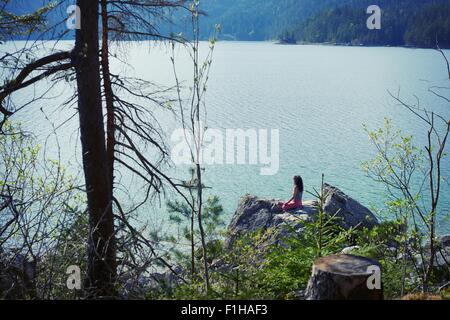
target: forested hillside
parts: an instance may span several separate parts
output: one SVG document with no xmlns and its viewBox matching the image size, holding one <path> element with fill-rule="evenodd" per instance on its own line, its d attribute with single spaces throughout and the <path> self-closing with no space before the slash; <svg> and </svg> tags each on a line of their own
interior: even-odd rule
<svg viewBox="0 0 450 320">
<path fill-rule="evenodd" d="M 216 23 L 222 25 L 220 39 L 227 40 L 257 41 L 282 39 L 290 42 L 331 43 L 362 45 L 380 45 L 433 47 L 437 37 L 442 47 L 450 47 L 450 0 L 379 0 L 375 2 L 382 8 L 382 30 L 367 30 L 366 21 L 369 16 L 366 12 L 368 6 L 374 4 L 374 1 L 366 0 L 200 0 L 200 7 L 203 14 L 200 31 L 202 39 L 207 39 L 214 31 Z M 162 34 L 181 33 L 188 37 L 191 36 L 189 12 L 166 10 L 164 20 L 155 19 L 149 22 Z M 64 38 L 71 38 L 74 34 L 66 32 L 64 21 L 66 13 L 62 8 L 52 11 L 47 21 L 55 26 L 49 36 L 59 33 Z M 17 14 L 23 14 L 50 2 L 46 0 L 17 0 L 8 4 L 9 10 Z M 15 38 L 29 37 L 21 35 Z M 172 24 L 163 22 L 172 21 Z"/>
<path fill-rule="evenodd" d="M 382 8 L 382 30 L 367 30 L 366 21 L 369 16 L 366 12 L 367 7 L 374 1 L 362 0 L 325 0 L 321 1 L 311 0 L 211 0 L 204 3 L 203 8 L 207 15 L 203 22 L 203 36 L 207 37 L 209 31 L 214 29 L 214 25 L 218 23 L 222 26 L 222 39 L 245 40 L 273 40 L 279 38 L 302 42 L 374 45 L 391 45 L 395 46 L 404 45 L 429 47 L 435 45 L 437 37 L 442 47 L 448 47 L 450 43 L 450 0 L 381 0 L 376 2 Z"/>
<path fill-rule="evenodd" d="M 208 30 L 212 30 L 215 24 L 221 24 L 222 28 L 222 38 L 226 39 L 241 40 L 270 40 L 278 37 L 282 31 L 293 27 L 304 21 L 309 17 L 325 9 L 349 2 L 348 0 L 323 0 L 319 1 L 315 0 L 209 0 L 203 2 L 203 9 L 207 16 L 203 20 L 203 35 L 207 34 Z"/>
<path fill-rule="evenodd" d="M 398 46 L 431 47 L 435 46 L 437 38 L 441 47 L 450 47 L 450 2 L 434 1 L 415 1 L 413 6 L 409 0 L 399 1 L 379 1 L 382 9 L 382 25 L 381 30 L 369 30 L 366 26 L 365 10 L 370 1 L 364 1 L 358 0 L 346 5 L 328 9 L 314 15 L 283 34 L 282 38 L 294 39 L 300 42 L 348 44 L 359 45 L 387 45 Z"/>
</svg>

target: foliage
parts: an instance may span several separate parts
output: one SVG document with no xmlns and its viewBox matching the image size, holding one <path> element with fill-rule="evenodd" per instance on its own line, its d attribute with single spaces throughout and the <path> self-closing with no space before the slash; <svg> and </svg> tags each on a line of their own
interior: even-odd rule
<svg viewBox="0 0 450 320">
<path fill-rule="evenodd" d="M 217 240 L 221 238 L 223 231 L 221 231 L 225 225 L 223 218 L 224 213 L 223 208 L 218 197 L 216 196 L 209 196 L 204 204 L 203 211 L 203 221 L 205 228 L 206 238 L 208 242 L 208 245 L 212 255 L 208 260 L 213 260 L 218 254 L 214 252 L 218 249 L 212 244 Z M 178 226 L 179 231 L 179 237 L 171 237 L 165 238 L 175 243 L 178 243 L 186 241 L 191 241 L 192 234 L 191 231 L 190 224 L 192 217 L 192 211 L 184 202 L 174 201 L 168 201 L 167 206 L 170 214 L 169 218 L 171 222 Z M 194 238 L 199 240 L 200 232 L 197 225 L 193 228 Z M 174 248 L 176 256 L 183 257 L 183 253 L 178 249 Z M 198 241 L 197 240 L 195 244 L 197 249 Z"/>
<path fill-rule="evenodd" d="M 360 247 L 352 252 L 352 254 L 367 257 L 379 261 L 382 268 L 382 280 L 385 299 L 401 297 L 405 292 L 412 292 L 418 285 L 418 279 L 412 275 L 414 271 L 414 267 L 412 262 L 406 254 L 403 245 L 406 240 L 405 226 L 402 220 L 383 221 L 382 223 L 370 230 L 365 228 L 354 233 L 355 243 Z"/>
<path fill-rule="evenodd" d="M 443 215 L 439 202 L 442 191 L 441 186 L 445 179 L 442 174 L 441 167 L 445 152 L 447 139 L 450 132 L 450 122 L 444 117 L 415 105 L 410 105 L 396 97 L 394 98 L 427 126 L 425 152 L 414 146 L 412 136 L 402 136 L 401 131 L 394 130 L 390 120 L 385 120 L 385 127 L 374 131 L 366 130 L 371 141 L 376 150 L 376 154 L 372 160 L 363 163 L 363 167 L 368 177 L 384 185 L 388 194 L 387 205 L 400 223 L 399 235 L 396 240 L 397 247 L 402 248 L 402 278 L 401 293 L 405 291 L 407 269 L 413 269 L 415 277 L 420 279 L 420 289 L 424 292 L 432 291 L 432 287 L 448 277 L 448 270 L 441 270 L 434 265 L 439 250 L 436 227 Z M 387 268 L 395 271 L 397 266 L 386 263 Z M 395 277 L 391 277 L 390 284 L 394 282 Z M 437 96 L 448 101 L 444 96 Z"/>
<path fill-rule="evenodd" d="M 18 14 L 12 11 L 14 7 L 10 8 L 8 4 L 9 0 L 0 0 L 0 41 L 10 37 L 16 37 L 24 35 L 28 35 L 37 30 L 43 30 L 46 23 L 46 14 L 55 7 L 55 3 L 51 2 L 48 3 L 31 13 L 25 14 Z"/>
<path fill-rule="evenodd" d="M 321 219 L 305 223 L 301 233 L 298 237 L 292 237 L 292 229 L 285 243 L 281 244 L 269 252 L 265 258 L 266 264 L 256 273 L 261 284 L 259 288 L 258 296 L 262 298 L 277 299 L 286 299 L 294 292 L 306 288 L 307 282 L 311 273 L 311 267 L 314 261 L 319 257 L 339 252 L 348 245 L 354 230 L 343 230 L 336 222 L 336 218 L 327 216 L 319 211 L 319 216 L 324 215 Z"/>
<path fill-rule="evenodd" d="M 405 240 L 405 226 L 403 220 L 384 221 L 372 229 L 367 228 L 346 230 L 338 227 L 333 217 L 325 217 L 321 223 L 319 219 L 305 223 L 301 233 L 295 234 L 291 228 L 286 229 L 287 235 L 281 243 L 260 250 L 274 235 L 275 230 L 260 231 L 244 235 L 237 239 L 230 248 L 220 241 L 218 247 L 222 251 L 217 256 L 216 267 L 211 268 L 211 282 L 212 290 L 210 295 L 205 295 L 201 290 L 201 283 L 195 279 L 189 283 L 178 286 L 163 298 L 189 299 L 298 299 L 306 288 L 313 262 L 321 255 L 327 255 L 341 252 L 343 248 L 350 246 L 359 246 L 351 254 L 368 257 L 379 261 L 382 268 L 383 291 L 386 299 L 396 299 L 408 293 L 417 292 L 420 287 L 420 279 L 415 272 L 414 263 L 405 253 L 403 245 Z"/>
<path fill-rule="evenodd" d="M 42 158 L 43 154 L 40 147 L 36 142 L 33 136 L 25 134 L 18 125 L 13 125 L 8 121 L 3 124 L 3 132 L 0 136 L 0 210 L 1 214 L 0 223 L 0 240 L 1 248 L 0 253 L 4 253 L 12 259 L 1 263 L 8 264 L 16 258 L 23 259 L 33 267 L 34 279 L 28 298 L 63 298 L 70 294 L 65 285 L 65 270 L 70 265 L 84 266 L 85 256 L 85 250 L 84 245 L 86 220 L 83 209 L 85 201 L 75 181 L 56 160 Z"/>
<path fill-rule="evenodd" d="M 211 281 L 212 293 L 208 296 L 202 295 L 198 290 L 198 285 L 196 281 L 179 286 L 172 297 L 179 299 L 195 297 L 200 299 L 204 298 L 227 299 L 290 299 L 295 292 L 305 288 L 311 272 L 311 267 L 315 259 L 322 255 L 339 252 L 350 243 L 354 230 L 344 230 L 337 225 L 334 217 L 324 217 L 322 220 L 318 219 L 314 221 L 304 222 L 304 227 L 298 237 L 292 227 L 286 225 L 286 235 L 280 243 L 267 247 L 279 230 L 270 229 L 240 236 L 230 247 L 221 242 L 214 248 L 221 251 L 215 256 L 218 258 L 216 267 L 211 269 Z"/>
</svg>

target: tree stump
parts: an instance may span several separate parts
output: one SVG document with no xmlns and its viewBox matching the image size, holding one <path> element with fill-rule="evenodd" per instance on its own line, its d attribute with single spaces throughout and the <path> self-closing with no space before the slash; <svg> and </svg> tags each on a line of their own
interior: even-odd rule
<svg viewBox="0 0 450 320">
<path fill-rule="evenodd" d="M 383 300 L 383 293 L 381 283 L 381 274 L 376 271 L 381 269 L 380 264 L 376 261 L 363 257 L 342 254 L 340 255 L 333 255 L 319 258 L 313 263 L 312 275 L 309 281 L 306 293 L 306 300 Z"/>
</svg>

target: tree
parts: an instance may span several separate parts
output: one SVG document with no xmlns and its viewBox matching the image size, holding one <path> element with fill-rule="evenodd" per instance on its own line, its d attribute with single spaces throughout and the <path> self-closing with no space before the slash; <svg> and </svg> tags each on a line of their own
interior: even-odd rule
<svg viewBox="0 0 450 320">
<path fill-rule="evenodd" d="M 421 107 L 420 100 L 416 97 L 416 103 L 410 103 L 401 98 L 399 94 L 395 95 L 391 93 L 391 97 L 412 114 L 420 122 L 426 126 L 426 145 L 422 150 L 413 145 L 413 136 L 403 136 L 400 131 L 393 130 L 391 123 L 387 121 L 384 129 L 380 129 L 374 132 L 368 132 L 371 140 L 377 151 L 377 155 L 372 161 L 365 164 L 366 172 L 368 176 L 385 185 L 391 197 L 391 202 L 400 213 L 400 217 L 406 226 L 412 224 L 411 232 L 414 246 L 420 256 L 420 260 L 416 265 L 416 270 L 422 281 L 422 291 L 428 291 L 435 264 L 436 256 L 440 250 L 436 233 L 437 219 L 441 213 L 439 206 L 442 194 L 442 187 L 445 180 L 442 170 L 442 166 L 446 156 L 445 152 L 450 132 L 450 120 L 448 116 L 440 115 L 426 108 Z M 433 87 L 429 89 L 430 93 L 448 103 L 450 99 L 444 95 L 443 91 L 449 88 Z M 447 58 L 442 50 L 438 49 L 446 61 L 446 71 L 450 78 L 450 70 Z M 405 252 L 408 240 L 405 236 Z M 445 255 L 440 251 L 441 256 L 445 259 Z M 415 260 L 414 253 L 410 253 Z M 450 263 L 446 260 L 447 264 L 450 268 Z M 427 244 L 422 241 L 427 240 Z"/>
<path fill-rule="evenodd" d="M 84 0 L 77 0 L 81 13 L 81 29 L 77 30 L 75 46 L 72 55 L 77 77 L 78 107 L 84 173 L 85 177 L 88 206 L 90 231 L 88 243 L 88 265 L 87 280 L 88 289 L 94 297 L 110 297 L 115 295 L 114 288 L 116 273 L 116 261 L 114 223 L 112 208 L 112 198 L 108 187 L 110 183 L 108 173 L 103 116 L 100 82 L 99 41 L 98 35 L 99 29 L 98 23 L 99 9 L 97 4 Z"/>
<path fill-rule="evenodd" d="M 204 227 L 204 190 L 206 187 L 203 180 L 203 172 L 205 169 L 202 165 L 202 155 L 204 147 L 204 135 L 206 128 L 206 109 L 205 98 L 214 49 L 218 32 L 220 31 L 220 26 L 216 25 L 214 36 L 209 41 L 209 51 L 204 61 L 201 61 L 199 53 L 200 47 L 200 16 L 202 13 L 200 9 L 200 1 L 194 0 L 190 7 L 190 11 L 192 27 L 192 41 L 186 43 L 186 47 L 192 63 L 193 79 L 188 99 L 184 100 L 181 93 L 182 89 L 176 69 L 175 56 L 175 41 L 172 41 L 172 55 L 171 59 L 173 67 L 176 84 L 178 103 L 181 116 L 181 121 L 184 131 L 185 141 L 189 150 L 192 167 L 190 181 L 185 182 L 181 185 L 188 190 L 190 197 L 185 199 L 191 210 L 190 216 L 191 220 L 191 272 L 195 273 L 194 250 L 194 219 L 197 218 L 197 223 L 202 250 L 203 262 L 203 266 L 204 288 L 207 295 L 211 292 L 208 259 L 208 253 L 206 239 L 206 233 Z"/>
<path fill-rule="evenodd" d="M 45 23 L 45 17 L 46 13 L 50 11 L 54 7 L 54 3 L 50 3 L 29 14 L 23 15 L 17 15 L 9 11 L 7 8 L 11 1 L 9 0 L 0 0 L 0 42 L 15 36 L 29 34 L 30 32 L 44 27 Z"/>
<path fill-rule="evenodd" d="M 11 94 L 47 78 L 55 82 L 64 79 L 70 79 L 68 75 L 75 70 L 76 92 L 68 102 L 77 101 L 83 162 L 89 219 L 87 286 L 89 296 L 94 298 L 111 297 L 116 294 L 117 263 L 115 219 L 120 220 L 121 230 L 130 234 L 148 247 L 153 255 L 157 255 L 150 241 L 144 238 L 130 223 L 128 215 L 149 199 L 150 192 L 161 192 L 163 180 L 176 189 L 176 184 L 160 170 L 161 160 L 154 162 L 144 155 L 141 146 L 153 145 L 163 158 L 168 154 L 161 140 L 161 135 L 147 106 L 121 98 L 117 92 L 121 90 L 134 97 L 149 104 L 164 105 L 154 94 L 151 83 L 138 79 L 123 78 L 112 74 L 109 69 L 109 37 L 111 33 L 117 36 L 158 37 L 159 33 L 151 22 L 142 18 L 146 15 L 153 16 L 166 7 L 175 8 L 180 6 L 184 1 L 102 1 L 98 3 L 86 0 L 78 0 L 77 4 L 80 9 L 81 29 L 76 31 L 75 47 L 69 51 L 55 51 L 43 57 L 37 58 L 32 46 L 7 55 L 5 64 L 13 66 L 8 80 L 0 89 L 0 111 L 3 116 L 2 123 L 22 109 L 14 105 Z M 114 162 L 140 177 L 147 185 L 147 190 L 141 203 L 127 211 L 123 210 L 118 197 L 114 195 Z M 102 96 L 106 98 L 105 102 L 107 117 L 106 133 L 104 128 Z M 99 15 L 102 21 L 102 51 L 99 46 Z M 136 30 L 135 26 L 144 21 L 148 21 Z M 114 8 L 113 13 L 109 15 L 108 7 Z M 168 268 L 172 270 L 171 266 L 165 263 Z M 102 13 L 97 5 L 101 5 Z"/>
</svg>

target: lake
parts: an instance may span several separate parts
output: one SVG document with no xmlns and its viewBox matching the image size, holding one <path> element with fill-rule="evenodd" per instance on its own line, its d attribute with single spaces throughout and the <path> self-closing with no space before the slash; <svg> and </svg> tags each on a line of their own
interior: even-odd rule
<svg viewBox="0 0 450 320">
<path fill-rule="evenodd" d="M 366 177 L 361 168 L 361 162 L 372 158 L 375 153 L 363 128 L 364 123 L 371 129 L 381 128 L 385 117 L 392 118 L 394 126 L 413 136 L 417 145 L 423 147 L 426 140 L 424 126 L 389 95 L 389 91 L 395 94 L 400 90 L 401 97 L 414 104 L 416 95 L 422 105 L 449 118 L 450 106 L 429 92 L 431 86 L 449 86 L 444 61 L 438 52 L 434 50 L 374 47 L 347 47 L 311 45 L 286 46 L 265 42 L 219 42 L 216 46 L 207 94 L 208 127 L 224 130 L 233 128 L 279 130 L 280 140 L 279 170 L 276 175 L 266 176 L 260 175 L 260 165 L 218 165 L 206 166 L 205 175 L 210 194 L 220 196 L 228 218 L 232 215 L 240 197 L 247 193 L 270 198 L 289 198 L 292 187 L 292 175 L 303 175 L 306 191 L 320 188 L 321 174 L 325 174 L 325 182 L 336 186 L 368 207 L 380 209 L 384 208 L 385 192 L 383 186 Z M 128 51 L 127 68 L 113 61 L 113 73 L 141 77 L 160 85 L 173 86 L 174 82 L 168 47 L 149 42 L 123 44 L 116 49 L 118 54 Z M 74 154 L 74 145 L 78 143 L 76 116 L 60 129 L 60 142 L 63 147 L 63 157 L 74 166 L 80 165 L 79 155 Z M 76 112 L 73 108 L 55 109 L 70 90 L 60 86 L 58 96 L 40 104 L 49 110 L 48 115 L 57 124 Z M 21 120 L 41 137 L 45 137 L 49 131 L 48 126 L 36 124 L 46 121 L 37 106 L 26 114 L 22 113 Z M 181 79 L 191 79 L 189 59 L 183 50 L 179 47 L 176 51 L 177 70 Z M 172 116 L 160 111 L 155 111 L 167 136 L 178 126 Z M 441 212 L 450 213 L 450 186 L 446 184 L 442 193 Z M 134 180 L 121 177 L 124 187 L 138 194 Z M 187 168 L 170 169 L 173 175 L 187 175 Z M 441 221 L 440 232 L 448 232 L 448 221 Z M 447 177 L 450 173 L 450 162 L 446 160 L 443 170 Z M 203 42 L 201 48 L 203 55 L 209 48 Z M 149 205 L 148 210 L 162 210 Z"/>
</svg>

